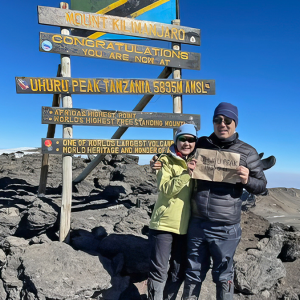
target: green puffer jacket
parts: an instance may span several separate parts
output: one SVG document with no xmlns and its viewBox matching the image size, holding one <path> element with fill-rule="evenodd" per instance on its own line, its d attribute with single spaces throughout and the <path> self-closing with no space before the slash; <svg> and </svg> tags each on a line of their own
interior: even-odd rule
<svg viewBox="0 0 300 300">
<path fill-rule="evenodd" d="M 191 208 L 190 203 L 191 196 L 193 189 L 193 181 L 188 173 L 187 162 L 179 156 L 176 156 L 174 146 L 170 146 L 171 154 L 164 154 L 159 157 L 159 161 L 163 162 L 162 168 L 157 173 L 157 181 L 159 193 L 158 198 L 153 211 L 150 223 L 150 228 L 152 229 L 172 232 L 178 234 L 186 234 L 187 231 Z M 192 155 L 188 160 L 188 161 L 192 159 Z"/>
</svg>

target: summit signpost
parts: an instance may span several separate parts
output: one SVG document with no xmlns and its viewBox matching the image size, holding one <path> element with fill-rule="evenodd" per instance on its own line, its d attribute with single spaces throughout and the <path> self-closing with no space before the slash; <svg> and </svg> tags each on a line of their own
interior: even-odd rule
<svg viewBox="0 0 300 300">
<path fill-rule="evenodd" d="M 63 138 L 50 138 L 42 139 L 42 154 L 59 154 L 63 156 L 63 185 L 60 230 L 60 241 L 69 241 L 72 194 L 72 154 L 97 154 L 96 157 L 73 182 L 78 182 L 82 180 L 96 167 L 106 154 L 151 154 L 168 153 L 173 140 L 124 140 L 120 139 L 123 133 L 130 127 L 153 128 L 177 128 L 186 122 L 192 123 L 200 129 L 200 116 L 193 114 L 182 114 L 182 95 L 215 95 L 215 81 L 208 79 L 181 79 L 181 69 L 200 70 L 200 54 L 181 50 L 181 44 L 200 46 L 200 29 L 181 26 L 179 19 L 174 20 L 173 24 L 169 24 L 147 20 L 138 20 L 134 18 L 158 6 L 163 5 L 164 1 L 158 0 L 153 0 L 142 1 L 144 6 L 139 10 L 124 16 L 126 12 L 131 11 L 132 4 L 129 0 L 121 10 L 123 14 L 114 13 L 123 2 L 101 2 L 103 7 L 95 13 L 76 10 L 68 10 L 68 3 L 61 3 L 59 8 L 38 6 L 38 18 L 40 24 L 57 26 L 61 27 L 61 33 L 40 33 L 39 51 L 60 54 L 62 59 L 62 69 L 60 78 L 29 77 L 16 77 L 16 87 L 17 93 L 30 94 L 48 94 L 61 95 L 64 107 L 42 107 L 42 124 L 63 124 Z M 152 65 L 163 66 L 163 70 L 157 79 L 121 78 L 72 78 L 70 70 L 70 56 L 78 56 Z M 136 94 L 144 95 L 132 112 L 127 112 L 115 110 L 91 110 L 79 108 L 72 108 L 71 94 L 117 95 Z M 115 126 L 119 127 L 111 139 L 74 139 L 72 125 L 97 126 Z M 138 38 L 145 38 L 173 42 L 170 49 L 97 39 L 106 33 L 110 36 L 121 35 Z M 174 100 L 173 114 L 167 113 L 149 113 L 141 112 L 154 95 L 172 95 Z M 70 35 L 71 28 L 76 34 L 83 30 L 88 38 Z M 173 67 L 173 79 L 167 79 L 171 73 Z M 104 15 L 110 11 L 111 15 Z"/>
</svg>

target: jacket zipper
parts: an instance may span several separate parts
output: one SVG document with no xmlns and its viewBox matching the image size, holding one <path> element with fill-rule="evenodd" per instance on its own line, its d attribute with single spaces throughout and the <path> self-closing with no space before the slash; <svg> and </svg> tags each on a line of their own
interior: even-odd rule
<svg viewBox="0 0 300 300">
<path fill-rule="evenodd" d="M 209 216 L 209 210 L 208 208 L 210 203 L 211 197 L 211 192 L 209 188 L 208 193 L 207 201 L 206 210 L 206 214 L 208 218 Z M 218 148 L 218 153 L 221 149 L 221 147 L 216 145 L 213 143 L 212 142 L 212 141 L 208 139 L 209 143 L 211 143 L 213 145 Z"/>
</svg>

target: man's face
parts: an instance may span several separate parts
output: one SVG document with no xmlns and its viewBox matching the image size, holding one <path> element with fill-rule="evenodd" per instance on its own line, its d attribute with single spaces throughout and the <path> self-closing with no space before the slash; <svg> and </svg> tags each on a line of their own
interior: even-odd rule
<svg viewBox="0 0 300 300">
<path fill-rule="evenodd" d="M 236 126 L 235 125 L 235 121 L 229 118 L 222 115 L 218 115 L 218 116 L 214 118 L 214 132 L 219 139 L 224 139 L 228 138 L 234 134 Z M 230 120 L 232 120 L 232 121 L 229 125 Z M 223 120 L 222 121 L 222 122 L 219 121 Z"/>
</svg>

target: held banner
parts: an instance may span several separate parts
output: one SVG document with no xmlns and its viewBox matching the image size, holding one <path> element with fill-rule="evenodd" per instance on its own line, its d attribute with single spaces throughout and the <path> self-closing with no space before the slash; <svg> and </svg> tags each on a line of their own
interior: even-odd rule
<svg viewBox="0 0 300 300">
<path fill-rule="evenodd" d="M 183 124 L 193 122 L 199 131 L 200 128 L 200 115 L 192 114 L 155 113 L 151 112 L 145 112 L 133 111 L 129 112 L 108 110 L 93 110 L 73 108 L 42 107 L 42 124 L 61 124 L 78 125 L 101 126 L 137 127 L 154 128 L 178 128 Z"/>
<path fill-rule="evenodd" d="M 192 178 L 210 181 L 220 182 L 224 182 L 234 184 L 240 181 L 239 177 L 236 172 L 237 167 L 238 168 L 240 160 L 240 154 L 229 152 L 212 150 L 204 149 L 196 149 L 195 159 L 197 160 L 196 167 L 192 174 Z"/>
<path fill-rule="evenodd" d="M 151 95 L 155 94 L 166 95 L 215 95 L 215 80 L 195 80 L 165 79 L 135 79 L 89 78 L 70 78 L 66 77 L 62 78 L 24 77 L 16 77 L 16 89 L 17 93 L 36 94 L 114 94 L 136 94 Z"/>
<path fill-rule="evenodd" d="M 50 53 L 55 53 L 76 56 L 113 60 L 136 63 L 164 66 L 188 69 L 200 70 L 200 54 L 191 52 L 147 46 L 102 40 L 96 40 L 74 36 L 57 34 L 46 33 L 40 32 L 40 51 Z"/>
<path fill-rule="evenodd" d="M 42 153 L 47 154 L 140 154 L 148 154 L 167 153 L 169 152 L 169 148 L 174 142 L 171 140 L 126 140 L 112 139 L 108 140 L 100 139 L 79 139 L 43 138 L 42 141 Z"/>
<path fill-rule="evenodd" d="M 38 6 L 38 19 L 40 24 L 91 30 L 102 31 L 109 33 L 133 36 L 145 38 L 162 40 L 172 42 L 183 43 L 195 45 L 200 45 L 200 29 L 155 22 L 138 20 L 122 17 L 76 11 L 50 7 Z"/>
</svg>

